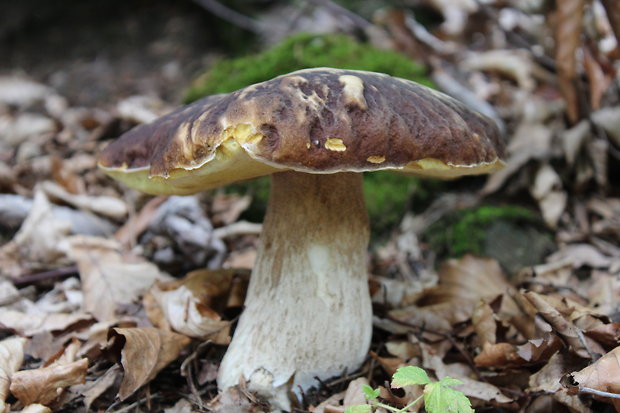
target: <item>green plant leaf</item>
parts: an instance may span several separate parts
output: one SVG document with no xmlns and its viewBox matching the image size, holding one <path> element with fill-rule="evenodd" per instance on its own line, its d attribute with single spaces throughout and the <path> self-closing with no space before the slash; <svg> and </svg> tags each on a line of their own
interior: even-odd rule
<svg viewBox="0 0 620 413">
<path fill-rule="evenodd" d="M 366 399 L 370 401 L 377 399 L 380 393 L 380 389 L 374 389 L 371 387 L 367 385 L 362 385 L 362 390 L 364 394 Z"/>
<path fill-rule="evenodd" d="M 460 413 L 474 413 L 470 400 L 460 391 L 444 386 L 439 382 L 426 385 L 424 391 L 424 402 L 425 410 L 429 413 L 443 413 L 447 412 Z"/>
<path fill-rule="evenodd" d="M 432 383 L 427 374 L 423 369 L 415 366 L 407 366 L 398 368 L 394 375 L 391 383 L 391 387 L 396 388 L 401 388 L 408 385 L 424 385 Z"/>
<path fill-rule="evenodd" d="M 357 406 L 352 406 L 347 408 L 345 412 L 346 413 L 371 413 L 371 406 L 369 405 L 355 405 Z"/>
<path fill-rule="evenodd" d="M 444 377 L 443 379 L 439 380 L 438 384 L 439 383 L 442 386 L 455 386 L 463 384 L 463 382 L 457 379 L 456 379 L 449 377 Z"/>
</svg>

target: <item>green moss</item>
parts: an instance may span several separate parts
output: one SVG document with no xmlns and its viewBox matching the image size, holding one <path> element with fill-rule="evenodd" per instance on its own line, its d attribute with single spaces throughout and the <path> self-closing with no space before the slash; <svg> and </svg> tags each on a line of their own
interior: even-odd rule
<svg viewBox="0 0 620 413">
<path fill-rule="evenodd" d="M 484 248 L 489 228 L 497 221 L 507 221 L 517 224 L 534 224 L 539 221 L 538 216 L 528 209 L 517 206 L 482 206 L 477 208 L 455 211 L 429 227 L 426 234 L 431 244 L 432 249 L 445 256 L 460 256 L 469 253 L 484 255 Z"/>
<path fill-rule="evenodd" d="M 420 179 L 387 171 L 376 171 L 378 172 L 366 173 L 364 177 L 364 192 L 365 200 L 369 216 L 371 229 L 373 235 L 383 235 L 399 223 L 408 205 L 408 201 L 412 193 L 419 187 Z"/>
<path fill-rule="evenodd" d="M 348 36 L 335 34 L 321 35 L 302 33 L 290 37 L 268 50 L 259 54 L 231 59 L 222 59 L 195 80 L 185 95 L 185 101 L 190 102 L 211 94 L 231 92 L 252 84 L 264 81 L 285 73 L 306 68 L 325 66 L 329 67 L 380 72 L 403 78 L 410 79 L 430 86 L 431 83 L 422 67 L 401 54 L 391 51 L 381 50 L 367 44 L 360 43 Z"/>
<path fill-rule="evenodd" d="M 190 102 L 211 94 L 231 92 L 252 84 L 267 80 L 282 74 L 305 68 L 325 66 L 339 68 L 380 72 L 403 78 L 407 78 L 428 86 L 432 86 L 422 67 L 403 55 L 392 51 L 381 50 L 369 45 L 358 42 L 349 36 L 335 34 L 321 35 L 303 33 L 289 37 L 281 43 L 262 53 L 233 59 L 222 59 L 197 78 L 186 94 L 185 101 Z M 407 202 L 413 189 L 422 188 L 418 179 L 389 172 L 377 172 L 370 174 L 365 174 L 364 183 L 365 196 L 373 235 L 384 234 L 399 222 L 407 206 Z M 265 177 L 254 181 L 229 186 L 226 191 L 253 195 L 253 202 L 242 218 L 254 221 L 261 221 L 264 215 L 269 194 L 269 181 Z"/>
</svg>

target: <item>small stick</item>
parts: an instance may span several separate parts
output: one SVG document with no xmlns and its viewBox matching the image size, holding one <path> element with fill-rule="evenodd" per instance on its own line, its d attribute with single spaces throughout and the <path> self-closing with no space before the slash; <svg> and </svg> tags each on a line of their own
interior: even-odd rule
<svg viewBox="0 0 620 413">
<path fill-rule="evenodd" d="M 257 34 L 261 33 L 261 26 L 259 22 L 236 11 L 226 6 L 215 0 L 194 0 L 194 2 L 218 17 L 231 23 L 241 28 Z"/>
<path fill-rule="evenodd" d="M 73 275 L 78 274 L 78 270 L 77 266 L 71 266 L 48 271 L 26 275 L 12 280 L 12 283 L 16 286 L 21 286 L 36 283 L 43 280 L 47 280 L 59 278 L 64 278 Z"/>
</svg>

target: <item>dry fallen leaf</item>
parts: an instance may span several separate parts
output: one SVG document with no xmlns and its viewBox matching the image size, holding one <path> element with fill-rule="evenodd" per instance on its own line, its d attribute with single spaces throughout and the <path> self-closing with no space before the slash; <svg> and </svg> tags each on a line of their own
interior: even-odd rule
<svg viewBox="0 0 620 413">
<path fill-rule="evenodd" d="M 17 254 L 18 260 L 28 263 L 35 263 L 44 267 L 52 265 L 64 257 L 64 252 L 61 247 L 63 241 L 71 231 L 71 223 L 67 220 L 60 218 L 54 214 L 52 205 L 42 191 L 36 190 L 34 201 L 29 213 L 12 241 L 0 247 L 0 256 Z M 10 276 L 20 276 L 20 272 L 15 275 L 3 268 L 3 273 Z"/>
<path fill-rule="evenodd" d="M 562 384 L 574 393 L 586 393 L 590 390 L 605 392 L 620 395 L 620 347 L 616 347 L 592 364 L 577 372 L 570 373 L 562 379 Z M 607 401 L 613 403 L 616 411 L 620 411 L 620 400 L 608 398 Z"/>
<path fill-rule="evenodd" d="M 186 336 L 169 331 L 153 328 L 116 328 L 110 330 L 109 335 L 122 343 L 122 348 L 120 356 L 124 372 L 123 379 L 118 394 L 121 400 L 124 400 L 142 386 L 150 381 L 166 366 L 177 358 L 184 347 L 192 341 Z"/>
<path fill-rule="evenodd" d="M 8 395 L 9 386 L 12 375 L 19 369 L 23 361 L 24 353 L 24 348 L 27 341 L 25 338 L 17 337 L 11 337 L 4 340 L 0 341 L 0 413 L 4 413 L 7 408 L 5 401 Z"/>
<path fill-rule="evenodd" d="M 86 409 L 90 409 L 91 404 L 108 389 L 112 387 L 121 373 L 120 369 L 117 364 L 112 367 L 93 381 L 88 381 L 84 384 L 73 386 L 72 385 L 71 392 L 79 394 L 84 397 L 83 401 Z"/>
<path fill-rule="evenodd" d="M 29 312 L 28 313 L 0 308 L 0 325 L 18 332 L 24 336 L 30 337 L 37 334 L 47 332 L 62 331 L 79 322 L 92 320 L 92 316 L 82 313 L 55 313 L 45 314 Z"/>
<path fill-rule="evenodd" d="M 451 259 L 441 264 L 439 271 L 439 284 L 428 292 L 422 299 L 423 304 L 432 304 L 456 302 L 461 301 L 471 303 L 471 313 L 480 299 L 494 299 L 514 289 L 505 277 L 501 268 L 495 259 L 478 257 L 468 254 L 459 259 Z M 504 299 L 500 310 L 513 314 L 519 313 L 512 300 Z"/>
<path fill-rule="evenodd" d="M 529 392 L 535 393 L 540 392 L 551 394 L 555 400 L 571 408 L 571 411 L 587 413 L 593 413 L 578 396 L 570 394 L 560 383 L 560 379 L 568 372 L 575 369 L 575 367 L 580 365 L 581 360 L 569 355 L 559 352 L 552 356 L 548 363 L 537 372 L 531 375 L 529 381 Z"/>
<path fill-rule="evenodd" d="M 589 358 L 590 354 L 587 347 L 583 333 L 571 322 L 564 317 L 554 306 L 549 303 L 545 297 L 534 292 L 527 292 L 523 294 L 537 310 L 539 314 L 546 322 L 550 324 L 554 331 L 562 337 L 568 345 L 571 352 L 580 357 Z"/>
<path fill-rule="evenodd" d="M 577 76 L 577 62 L 575 54 L 580 42 L 580 37 L 582 30 L 583 13 L 585 8 L 585 0 L 564 0 L 557 3 L 556 12 L 555 30 L 554 34 L 555 40 L 555 62 L 557 66 L 557 70 L 560 88 L 567 107 L 567 115 L 572 123 L 578 122 L 579 114 L 579 102 L 575 83 Z"/>
<path fill-rule="evenodd" d="M 226 302 L 230 297 L 234 285 L 240 283 L 247 285 L 249 274 L 244 270 L 196 270 L 188 274 L 184 279 L 155 284 L 148 292 L 158 304 L 157 309 L 150 305 L 145 305 L 149 317 L 154 324 L 162 328 L 168 325 L 175 331 L 191 337 L 213 340 L 217 344 L 224 345 L 230 343 L 230 322 L 222 320 L 215 305 L 217 300 Z M 156 314 L 158 310 L 162 312 L 165 319 L 164 325 Z M 240 301 L 235 298 L 236 302 Z"/>
<path fill-rule="evenodd" d="M 77 361 L 66 364 L 57 364 L 36 369 L 19 371 L 12 376 L 11 381 L 10 390 L 13 395 L 19 399 L 22 404 L 27 405 L 34 403 L 38 403 L 47 405 L 53 402 L 62 392 L 65 387 L 85 382 L 88 366 L 88 360 L 84 358 Z"/>
<path fill-rule="evenodd" d="M 115 319 L 118 311 L 122 306 L 135 302 L 155 281 L 170 279 L 160 271 L 155 265 L 135 257 L 128 258 L 121 255 L 119 243 L 101 238 L 81 236 L 77 236 L 69 238 L 70 250 L 70 257 L 76 260 L 81 278 L 84 295 L 83 310 L 91 313 L 100 321 L 107 321 Z"/>
<path fill-rule="evenodd" d="M 40 183 L 41 189 L 50 197 L 56 198 L 77 208 L 87 210 L 100 215 L 117 219 L 124 218 L 127 214 L 127 205 L 120 199 L 107 196 L 92 196 L 81 194 L 73 194 L 69 192 L 61 186 L 51 181 L 45 181 Z"/>
</svg>

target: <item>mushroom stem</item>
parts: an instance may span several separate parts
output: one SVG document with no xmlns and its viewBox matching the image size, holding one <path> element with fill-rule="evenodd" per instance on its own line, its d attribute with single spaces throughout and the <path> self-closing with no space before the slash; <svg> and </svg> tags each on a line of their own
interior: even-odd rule
<svg viewBox="0 0 620 413">
<path fill-rule="evenodd" d="M 270 199 L 261 235 L 257 261 L 253 270 L 243 312 L 231 343 L 220 367 L 218 383 L 221 390 L 239 384 L 241 377 L 249 383 L 248 388 L 268 398 L 274 407 L 289 411 L 289 392 L 320 385 L 316 378 L 326 379 L 358 368 L 368 352 L 372 329 L 372 313 L 367 281 L 366 255 L 369 236 L 368 220 L 363 197 L 361 173 L 344 173 L 321 175 L 287 171 L 273 174 Z"/>
</svg>

